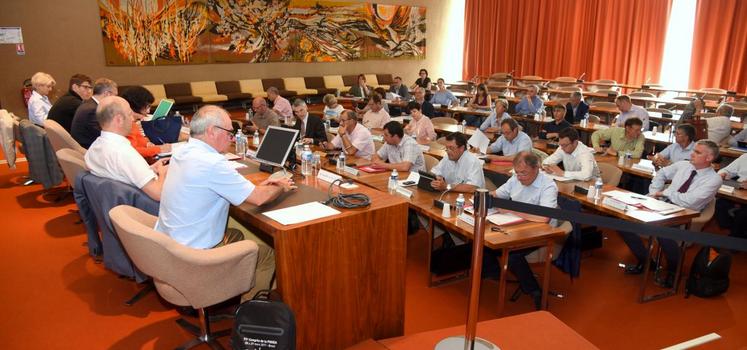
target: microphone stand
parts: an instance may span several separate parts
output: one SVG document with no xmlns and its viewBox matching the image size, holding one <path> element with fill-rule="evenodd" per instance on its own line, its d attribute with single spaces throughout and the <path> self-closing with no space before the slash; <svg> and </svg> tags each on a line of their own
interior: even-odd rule
<svg viewBox="0 0 747 350">
<path fill-rule="evenodd" d="M 474 223 L 473 240 L 473 247 L 471 267 L 471 284 L 466 327 L 464 336 L 449 337 L 442 340 L 436 345 L 435 350 L 454 350 L 458 349 L 469 350 L 495 350 L 499 349 L 496 345 L 484 339 L 476 337 L 476 332 L 481 282 L 481 274 L 483 250 L 485 228 L 487 212 L 487 205 L 489 193 L 486 188 L 480 188 L 475 193 Z"/>
</svg>

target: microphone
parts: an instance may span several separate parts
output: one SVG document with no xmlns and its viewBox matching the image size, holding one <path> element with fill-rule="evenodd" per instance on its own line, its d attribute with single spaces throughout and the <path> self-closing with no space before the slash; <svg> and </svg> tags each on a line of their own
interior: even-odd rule
<svg viewBox="0 0 747 350">
<path fill-rule="evenodd" d="M 443 196 L 451 190 L 451 185 L 449 184 L 447 184 L 446 190 L 440 195 L 439 200 L 440 201 L 442 200 Z"/>
<path fill-rule="evenodd" d="M 512 70 L 512 71 L 507 74 L 509 75 L 507 76 L 512 77 L 514 72 L 515 72 L 515 69 Z"/>
<path fill-rule="evenodd" d="M 580 75 L 577 79 L 577 82 L 581 83 L 582 81 L 583 83 L 583 79 L 586 73 L 584 71 L 584 73 Z"/>
<path fill-rule="evenodd" d="M 451 190 L 451 185 L 449 184 L 447 184 L 447 186 L 446 190 L 442 193 L 438 199 L 434 199 L 433 202 L 433 203 L 435 207 L 440 209 L 443 208 L 444 203 L 442 200 L 443 196 Z"/>
</svg>

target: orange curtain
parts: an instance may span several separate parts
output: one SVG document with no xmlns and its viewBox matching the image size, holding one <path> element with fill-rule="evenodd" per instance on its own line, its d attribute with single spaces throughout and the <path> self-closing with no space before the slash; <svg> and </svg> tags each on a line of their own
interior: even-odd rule
<svg viewBox="0 0 747 350">
<path fill-rule="evenodd" d="M 611 79 L 637 85 L 648 80 L 654 82 L 659 79 L 666 29 L 672 0 L 546 0 L 524 1 L 467 0 L 465 12 L 465 41 L 463 79 L 468 79 L 476 75 L 488 76 L 493 73 L 514 71 L 514 76 L 529 75 L 539 75 L 549 79 L 559 76 L 579 76 L 586 72 L 585 80 L 600 79 Z"/>
<path fill-rule="evenodd" d="M 743 93 L 747 91 L 747 26 L 744 21 L 747 16 L 747 2 L 740 0 L 699 0 L 697 4 L 690 74 L 690 87 L 694 89 L 715 87 Z"/>
</svg>

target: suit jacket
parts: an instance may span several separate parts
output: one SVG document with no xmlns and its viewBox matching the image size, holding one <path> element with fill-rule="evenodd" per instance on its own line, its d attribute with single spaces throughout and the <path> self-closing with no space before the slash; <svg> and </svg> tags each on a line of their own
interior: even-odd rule
<svg viewBox="0 0 747 350">
<path fill-rule="evenodd" d="M 83 147 L 88 149 L 90 146 L 101 133 L 101 128 L 96 118 L 96 110 L 98 103 L 92 99 L 89 99 L 82 103 L 75 112 L 71 126 L 71 136 Z"/>
<path fill-rule="evenodd" d="M 320 117 L 313 115 L 307 115 L 307 123 L 305 131 L 305 134 L 299 134 L 301 138 L 311 138 L 314 140 L 314 144 L 319 144 L 323 141 L 327 141 L 327 137 L 325 128 L 323 123 Z M 300 120 L 296 119 L 296 122 L 293 127 L 294 128 L 300 131 L 302 130 L 302 124 Z"/>
<path fill-rule="evenodd" d="M 48 118 L 58 122 L 68 133 L 71 132 L 71 127 L 74 116 L 78 108 L 83 102 L 80 96 L 70 89 L 66 94 L 59 98 L 50 109 L 48 114 Z"/>
<path fill-rule="evenodd" d="M 421 106 L 421 113 L 430 118 L 435 117 L 435 109 L 433 105 L 429 102 L 426 99 Z"/>
<path fill-rule="evenodd" d="M 27 119 L 22 119 L 19 124 L 20 134 L 23 148 L 23 152 L 26 156 L 28 163 L 29 171 L 29 175 L 32 180 L 43 185 L 44 189 L 49 189 L 61 183 L 63 179 L 63 174 L 59 165 L 55 152 L 48 139 L 46 131 L 41 127 L 33 123 Z"/>
<path fill-rule="evenodd" d="M 408 87 L 403 84 L 400 84 L 399 90 L 393 85 L 390 86 L 389 91 L 390 92 L 398 94 L 401 98 L 405 100 L 409 99 L 410 95 Z"/>
<path fill-rule="evenodd" d="M 582 101 L 578 105 L 575 116 L 573 113 L 573 108 L 569 101 L 566 105 L 566 111 L 565 120 L 572 124 L 578 123 L 582 120 L 585 119 L 587 114 L 589 110 L 589 105 Z"/>
<path fill-rule="evenodd" d="M 355 85 L 353 86 L 352 86 L 349 92 L 352 95 L 356 97 L 364 97 L 367 98 L 371 96 L 374 92 L 374 88 L 370 86 L 366 85 L 368 89 L 369 93 L 364 96 L 363 96 L 363 92 L 360 86 L 359 85 Z"/>
</svg>

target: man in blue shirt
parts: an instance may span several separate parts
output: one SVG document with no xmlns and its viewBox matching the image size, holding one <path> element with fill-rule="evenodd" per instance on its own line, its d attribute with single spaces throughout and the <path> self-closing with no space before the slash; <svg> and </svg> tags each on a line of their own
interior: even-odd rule
<svg viewBox="0 0 747 350">
<path fill-rule="evenodd" d="M 517 114 L 526 115 L 533 115 L 537 113 L 541 113 L 544 107 L 543 102 L 538 95 L 540 90 L 539 86 L 535 85 L 532 85 L 528 87 L 527 93 L 515 107 Z"/>
<path fill-rule="evenodd" d="M 437 85 L 438 89 L 433 95 L 430 101 L 433 105 L 438 104 L 447 107 L 452 106 L 458 104 L 458 99 L 454 96 L 452 92 L 446 89 L 445 82 L 443 78 L 439 78 L 437 81 Z"/>
<path fill-rule="evenodd" d="M 488 153 L 495 153 L 502 152 L 501 156 L 493 154 L 489 154 L 485 157 L 491 161 L 512 161 L 517 153 L 524 151 L 532 151 L 532 140 L 527 134 L 520 130 L 518 123 L 513 119 L 506 119 L 501 122 L 502 135 L 496 141 L 488 147 Z"/>
<path fill-rule="evenodd" d="M 675 142 L 666 147 L 666 148 L 654 156 L 649 157 L 655 165 L 662 167 L 684 160 L 690 160 L 690 156 L 694 149 L 695 129 L 691 124 L 682 124 L 676 127 L 675 138 Z"/>
<path fill-rule="evenodd" d="M 508 110 L 508 104 L 507 100 L 503 99 L 497 99 L 495 103 L 495 110 L 491 112 L 488 118 L 481 124 L 479 129 L 484 132 L 500 133 L 501 131 L 500 125 L 503 120 L 512 118 L 506 111 Z"/>
</svg>

